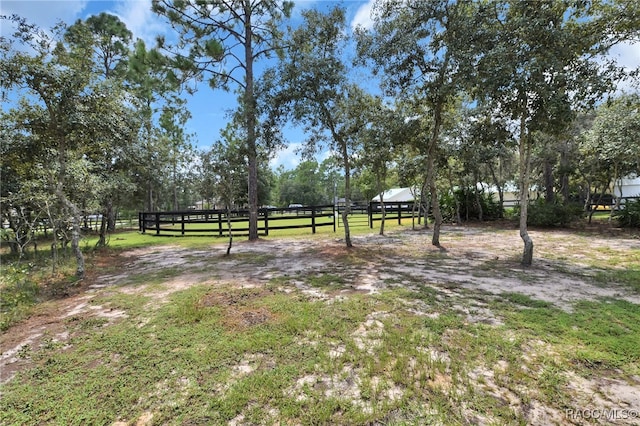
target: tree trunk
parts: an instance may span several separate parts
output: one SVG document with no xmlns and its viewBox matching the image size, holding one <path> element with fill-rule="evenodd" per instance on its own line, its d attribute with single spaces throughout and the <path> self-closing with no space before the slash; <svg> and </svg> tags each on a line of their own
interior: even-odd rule
<svg viewBox="0 0 640 426">
<path fill-rule="evenodd" d="M 524 243 L 523 257 L 521 263 L 525 266 L 529 266 L 532 264 L 534 243 L 528 233 L 527 224 L 529 197 L 529 190 L 530 184 L 529 179 L 530 157 L 531 148 L 529 138 L 526 132 L 526 117 L 523 115 L 521 119 L 520 128 L 519 154 L 520 156 L 520 221 L 519 225 L 520 231 L 520 236 Z"/>
<path fill-rule="evenodd" d="M 227 204 L 227 223 L 228 227 L 229 239 L 228 246 L 226 252 L 226 256 L 229 256 L 232 248 L 233 239 L 232 228 L 231 213 L 231 209 L 229 204 Z"/>
<path fill-rule="evenodd" d="M 71 232 L 71 243 L 72 251 L 76 259 L 76 276 L 80 279 L 84 278 L 85 270 L 85 263 L 83 254 L 80 247 L 82 215 L 78 207 L 67 198 L 60 188 L 57 189 L 57 194 L 62 203 L 70 211 L 72 223 Z"/>
<path fill-rule="evenodd" d="M 483 220 L 483 210 L 479 192 L 478 189 L 479 175 L 478 177 L 477 169 L 474 175 L 474 181 L 475 179 L 474 188 L 474 198 L 478 212 L 478 220 L 482 222 Z"/>
<path fill-rule="evenodd" d="M 442 105 L 437 103 L 434 113 L 434 124 L 432 136 L 429 142 L 427 164 L 427 182 L 431 196 L 431 208 L 434 218 L 434 223 L 432 239 L 432 245 L 440 248 L 440 240 L 439 240 L 442 221 L 442 215 L 440 209 L 436 184 L 435 157 L 437 153 L 437 144 L 441 122 L 441 113 Z"/>
<path fill-rule="evenodd" d="M 456 225 L 460 225 L 462 223 L 460 213 L 460 203 L 455 193 L 455 188 L 453 180 L 452 171 L 449 163 L 447 166 L 450 191 L 454 201 L 455 207 L 455 213 Z"/>
<path fill-rule="evenodd" d="M 380 198 L 381 213 L 382 213 L 379 235 L 384 235 L 384 231 L 386 215 L 386 209 L 384 203 L 384 191 L 382 183 L 383 179 L 380 179 L 379 176 L 376 180 L 377 188 Z"/>
<path fill-rule="evenodd" d="M 568 172 L 569 168 L 569 153 L 568 155 L 569 145 L 568 147 L 569 142 L 565 141 L 563 145 L 563 148 L 560 154 L 560 158 L 561 182 L 561 192 L 564 202 L 566 203 L 570 201 L 569 174 Z"/>
<path fill-rule="evenodd" d="M 106 245 L 106 237 L 107 223 L 107 219 L 106 210 L 103 210 L 102 215 L 99 233 L 99 238 L 97 244 L 96 242 L 96 247 L 105 247 Z"/>
<path fill-rule="evenodd" d="M 84 278 L 85 270 L 85 266 L 84 257 L 81 250 L 80 245 L 80 241 L 81 233 L 80 229 L 81 225 L 81 218 L 78 209 L 73 206 L 74 212 L 72 218 L 72 237 L 71 242 L 72 250 L 76 259 L 76 276 L 81 279 Z"/>
<path fill-rule="evenodd" d="M 550 159 L 546 158 L 544 161 L 544 171 L 545 193 L 545 199 L 546 203 L 553 203 L 555 200 L 554 186 L 553 169 L 553 165 Z"/>
<path fill-rule="evenodd" d="M 349 159 L 347 148 L 346 141 L 341 141 L 341 148 L 345 172 L 345 207 L 342 213 L 342 219 L 345 231 L 345 242 L 347 247 L 349 248 L 353 246 L 350 236 L 350 230 L 348 220 L 348 215 L 350 214 L 351 204 L 350 168 Z"/>
<path fill-rule="evenodd" d="M 429 180 L 429 187 L 431 195 L 431 207 L 433 214 L 434 218 L 434 222 L 432 240 L 432 245 L 440 248 L 440 240 L 439 240 L 442 221 L 442 215 L 440 209 L 437 190 L 435 180 L 435 170 L 432 169 L 435 167 L 435 162 L 433 158 L 434 155 L 429 155 L 428 165 L 429 169 L 428 173 L 432 175 Z M 434 152 L 435 155 L 435 149 Z"/>
<path fill-rule="evenodd" d="M 384 192 L 380 192 L 380 198 L 381 212 L 382 214 L 379 235 L 384 235 L 384 231 L 386 215 L 386 208 L 384 204 L 383 193 Z"/>
<path fill-rule="evenodd" d="M 244 96 L 244 106 L 247 137 L 248 177 L 249 228 L 249 240 L 254 241 L 258 239 L 258 183 L 257 164 L 255 104 L 254 87 L 253 56 L 253 50 L 252 43 L 253 41 L 251 0 L 244 0 L 245 32 L 244 39 L 246 74 L 246 84 Z"/>
<path fill-rule="evenodd" d="M 498 179 L 493 166 L 489 162 L 489 169 L 492 176 L 493 182 L 496 187 L 498 192 L 499 202 L 499 217 L 501 220 L 504 216 L 504 191 Z"/>
</svg>

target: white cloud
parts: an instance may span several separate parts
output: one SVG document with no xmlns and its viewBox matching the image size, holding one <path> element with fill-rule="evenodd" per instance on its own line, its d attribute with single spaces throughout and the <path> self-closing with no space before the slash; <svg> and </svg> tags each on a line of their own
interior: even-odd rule
<svg viewBox="0 0 640 426">
<path fill-rule="evenodd" d="M 156 15 L 151 9 L 151 0 L 140 0 L 128 1 L 124 1 L 118 1 L 115 5 L 115 9 L 112 13 L 116 15 L 125 23 L 127 27 L 133 34 L 134 39 L 139 38 L 143 40 L 147 46 L 151 46 L 155 44 L 155 36 L 166 32 L 168 25 L 163 22 L 160 16 Z"/>
<path fill-rule="evenodd" d="M 640 42 L 625 42 L 615 46 L 612 48 L 607 56 L 616 61 L 618 65 L 624 68 L 628 72 L 635 70 L 640 69 Z M 617 83 L 617 93 L 626 92 L 626 93 L 635 92 L 640 88 L 640 82 L 637 78 L 634 80 L 624 80 Z"/>
<path fill-rule="evenodd" d="M 303 145 L 304 144 L 298 143 L 292 143 L 288 145 L 283 149 L 280 149 L 270 161 L 270 166 L 275 169 L 281 165 L 284 166 L 285 170 L 290 170 L 296 168 L 300 162 L 300 157 L 299 152 Z"/>
<path fill-rule="evenodd" d="M 618 45 L 611 49 L 610 55 L 615 59 L 616 59 L 619 64 L 620 65 L 628 69 L 637 69 L 640 65 L 640 43 L 636 42 L 636 43 L 625 42 Z"/>
<path fill-rule="evenodd" d="M 372 10 L 375 0 L 369 0 L 360 6 L 351 22 L 351 27 L 354 31 L 357 27 L 361 27 L 365 29 L 369 29 L 373 27 Z"/>
<path fill-rule="evenodd" d="M 4 0 L 0 2 L 0 15 L 9 15 L 16 14 L 27 19 L 31 23 L 38 25 L 43 29 L 48 29 L 60 21 L 68 23 L 73 23 L 87 6 L 88 0 L 45 1 L 41 0 L 34 1 L 30 0 L 26 1 L 22 0 Z M 3 23 L 3 35 L 5 31 Z"/>
</svg>

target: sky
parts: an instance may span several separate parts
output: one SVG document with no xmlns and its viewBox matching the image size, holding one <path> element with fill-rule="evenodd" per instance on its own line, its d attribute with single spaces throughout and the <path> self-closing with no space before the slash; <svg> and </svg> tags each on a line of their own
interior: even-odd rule
<svg viewBox="0 0 640 426">
<path fill-rule="evenodd" d="M 71 24 L 78 19 L 85 19 L 92 15 L 107 12 L 118 16 L 127 26 L 136 38 L 144 40 L 147 46 L 154 46 L 156 35 L 165 34 L 169 40 L 173 31 L 164 19 L 151 11 L 151 0 L 0 0 L 0 15 L 18 14 L 44 29 L 48 29 L 60 21 Z M 187 124 L 187 132 L 193 134 L 193 143 L 204 150 L 219 138 L 221 129 L 228 123 L 227 112 L 236 106 L 236 95 L 212 89 L 205 83 L 201 83 L 195 95 L 187 95 L 188 107 L 193 117 Z M 295 26 L 296 21 L 300 22 L 300 12 L 307 8 L 328 9 L 337 4 L 342 5 L 347 11 L 347 18 L 351 30 L 358 26 L 371 27 L 371 10 L 374 0 L 349 0 L 343 1 L 313 0 L 296 0 L 291 24 Z M 270 164 L 275 168 L 281 165 L 288 169 L 293 168 L 302 160 L 297 151 L 304 140 L 304 135 L 300 129 L 287 128 L 284 133 L 289 143 L 288 147 L 277 153 Z M 640 43 L 617 46 L 610 52 L 620 64 L 628 68 L 640 67 Z M 0 21 L 0 33 L 4 36 L 9 35 L 11 30 L 4 21 Z M 375 85 L 374 79 L 360 78 L 360 83 Z M 329 155 L 326 151 L 317 156 L 320 162 Z M 621 89 L 632 90 L 624 85 Z M 374 86 L 365 89 L 377 90 Z"/>
</svg>

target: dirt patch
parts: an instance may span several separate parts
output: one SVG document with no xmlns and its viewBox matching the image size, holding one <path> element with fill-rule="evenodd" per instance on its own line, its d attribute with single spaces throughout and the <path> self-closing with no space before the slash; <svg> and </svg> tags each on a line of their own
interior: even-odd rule
<svg viewBox="0 0 640 426">
<path fill-rule="evenodd" d="M 255 302 L 273 293 L 265 289 L 248 288 L 237 290 L 216 290 L 202 297 L 198 304 L 203 307 L 220 307 L 223 313 L 222 318 L 222 322 L 228 330 L 238 331 L 250 327 L 262 324 L 277 317 L 265 307 L 261 306 L 256 306 Z"/>
</svg>

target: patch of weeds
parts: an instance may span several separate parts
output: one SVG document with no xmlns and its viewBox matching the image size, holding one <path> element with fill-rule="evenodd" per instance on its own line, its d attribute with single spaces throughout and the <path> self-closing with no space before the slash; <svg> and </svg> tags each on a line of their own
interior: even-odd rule
<svg viewBox="0 0 640 426">
<path fill-rule="evenodd" d="M 631 290 L 637 293 L 640 293 L 640 268 L 628 268 L 626 269 L 614 270 L 610 269 L 597 271 L 592 277 L 593 280 L 603 285 L 608 286 L 612 284 L 621 284 L 627 287 Z"/>
<path fill-rule="evenodd" d="M 143 294 L 129 294 L 118 292 L 110 294 L 104 294 L 92 299 L 92 302 L 98 305 L 107 306 L 112 309 L 116 309 L 125 311 L 131 317 L 142 315 L 148 313 L 148 304 L 153 300 L 151 296 L 146 296 Z"/>
<path fill-rule="evenodd" d="M 160 270 L 138 274 L 131 274 L 119 285 L 126 286 L 132 286 L 143 285 L 158 284 L 166 282 L 168 279 L 183 275 L 184 273 L 184 267 L 177 267 L 164 268 Z"/>
<path fill-rule="evenodd" d="M 91 317 L 89 318 L 81 319 L 78 324 L 80 329 L 87 330 L 92 329 L 99 328 L 108 323 L 110 321 L 106 318 L 98 317 Z"/>
<path fill-rule="evenodd" d="M 546 364 L 542 366 L 542 371 L 537 376 L 536 384 L 538 388 L 546 398 L 546 400 L 552 402 L 564 396 L 566 397 L 564 389 L 568 381 L 563 370 L 552 364 Z"/>
<path fill-rule="evenodd" d="M 334 274 L 327 273 L 325 274 L 309 275 L 305 276 L 305 282 L 312 286 L 327 289 L 336 289 L 344 287 L 345 283 L 344 277 Z"/>
<path fill-rule="evenodd" d="M 504 312 L 506 324 L 517 332 L 550 342 L 557 346 L 571 362 L 593 370 L 610 369 L 618 368 L 635 374 L 639 372 L 638 362 L 640 355 L 637 349 L 640 345 L 640 311 L 635 304 L 620 300 L 606 300 L 595 302 L 578 302 L 571 313 L 550 307 L 532 307 L 528 309 Z"/>
<path fill-rule="evenodd" d="M 532 308 L 545 308 L 552 307 L 550 303 L 545 301 L 534 299 L 527 295 L 520 293 L 510 292 L 500 293 L 500 297 L 512 303 L 522 306 Z"/>
<path fill-rule="evenodd" d="M 444 312 L 436 318 L 429 317 L 423 318 L 423 327 L 433 333 L 437 335 L 442 335 L 448 330 L 452 329 L 454 330 L 458 330 L 462 328 L 464 323 L 463 319 L 455 313 L 451 312 Z"/>
<path fill-rule="evenodd" d="M 256 266 L 266 266 L 273 262 L 274 259 L 276 259 L 276 255 L 271 253 L 233 253 L 233 250 L 230 257 L 243 263 L 244 263 Z"/>
</svg>

